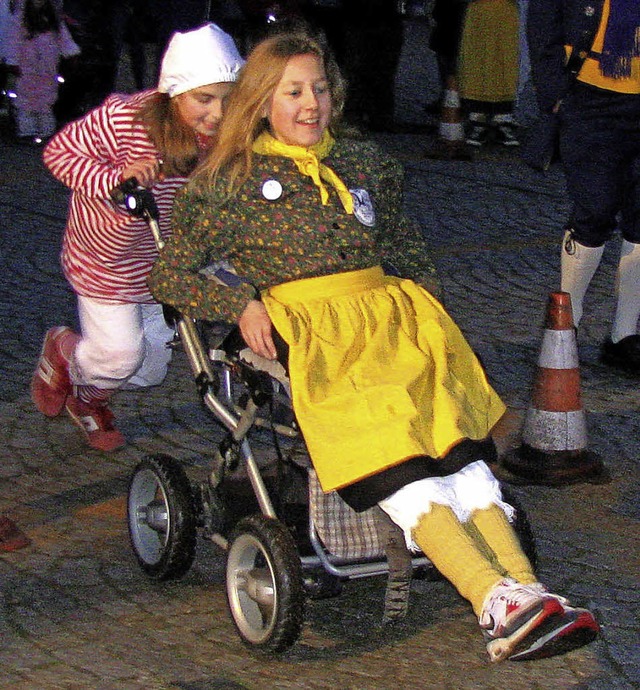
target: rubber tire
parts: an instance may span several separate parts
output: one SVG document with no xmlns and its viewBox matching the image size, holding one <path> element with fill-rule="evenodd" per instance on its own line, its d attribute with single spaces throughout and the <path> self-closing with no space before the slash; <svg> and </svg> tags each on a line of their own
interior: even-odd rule
<svg viewBox="0 0 640 690">
<path fill-rule="evenodd" d="M 227 555 L 226 576 L 227 601 L 232 619 L 239 635 L 246 646 L 255 651 L 265 654 L 279 654 L 288 649 L 298 640 L 303 625 L 305 596 L 301 563 L 293 538 L 287 528 L 276 519 L 257 514 L 242 518 L 231 533 Z M 256 594 L 265 594 L 265 600 L 260 606 Z"/>
<path fill-rule="evenodd" d="M 197 531 L 197 518 L 193 493 L 190 482 L 181 464 L 172 457 L 164 455 L 154 455 L 145 457 L 135 468 L 129 484 L 127 511 L 127 519 L 131 544 L 139 564 L 143 571 L 153 580 L 163 581 L 181 578 L 191 567 L 195 558 Z M 156 509 L 156 525 L 150 525 L 147 517 L 150 506 Z"/>
</svg>

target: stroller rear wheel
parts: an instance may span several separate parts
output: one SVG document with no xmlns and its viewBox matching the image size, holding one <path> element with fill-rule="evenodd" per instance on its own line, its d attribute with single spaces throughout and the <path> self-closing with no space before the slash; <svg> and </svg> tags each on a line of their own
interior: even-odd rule
<svg viewBox="0 0 640 690">
<path fill-rule="evenodd" d="M 182 466 L 174 459 L 165 455 L 146 456 L 136 467 L 129 484 L 127 517 L 131 543 L 142 570 L 150 577 L 156 580 L 178 579 L 189 570 L 195 558 L 197 521 L 194 499 L 190 483 Z"/>
<path fill-rule="evenodd" d="M 301 563 L 293 538 L 287 528 L 277 520 L 261 515 L 252 515 L 239 521 L 230 538 L 227 558 L 226 577 L 227 599 L 234 623 L 242 640 L 248 646 L 264 653 L 280 653 L 292 646 L 299 637 L 303 621 L 305 596 Z"/>
</svg>

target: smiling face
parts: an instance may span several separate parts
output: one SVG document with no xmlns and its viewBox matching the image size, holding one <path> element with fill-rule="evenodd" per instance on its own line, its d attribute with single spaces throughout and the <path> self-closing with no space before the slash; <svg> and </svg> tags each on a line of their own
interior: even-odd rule
<svg viewBox="0 0 640 690">
<path fill-rule="evenodd" d="M 178 112 L 185 123 L 197 133 L 207 136 L 212 136 L 216 134 L 222 117 L 224 101 L 233 87 L 233 83 L 216 83 L 187 91 L 174 97 Z"/>
<path fill-rule="evenodd" d="M 328 80 L 320 58 L 314 54 L 295 55 L 289 59 L 282 76 L 271 98 L 266 114 L 269 121 L 272 135 L 285 144 L 304 147 L 309 147 L 319 142 L 330 121 L 332 103 Z"/>
</svg>

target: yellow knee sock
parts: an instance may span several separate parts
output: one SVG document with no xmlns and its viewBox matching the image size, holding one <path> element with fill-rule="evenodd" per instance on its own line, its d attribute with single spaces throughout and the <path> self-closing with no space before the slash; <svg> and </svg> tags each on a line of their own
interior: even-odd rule
<svg viewBox="0 0 640 690">
<path fill-rule="evenodd" d="M 413 530 L 413 539 L 443 576 L 449 580 L 463 597 L 470 601 L 476 615 L 480 616 L 486 596 L 503 577 L 503 573 L 495 567 L 449 507 L 437 504 L 432 504 L 430 511 L 422 516 L 418 524 Z"/>
<path fill-rule="evenodd" d="M 522 550 L 520 543 L 516 534 L 502 509 L 493 503 L 489 508 L 475 511 L 472 516 L 470 523 L 475 526 L 495 556 L 500 566 L 508 576 L 523 584 L 530 584 L 537 581 L 533 568 L 529 560 Z"/>
</svg>

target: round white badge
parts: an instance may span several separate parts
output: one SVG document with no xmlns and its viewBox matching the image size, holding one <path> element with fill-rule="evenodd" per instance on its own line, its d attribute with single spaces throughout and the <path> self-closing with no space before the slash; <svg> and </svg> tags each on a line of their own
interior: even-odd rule
<svg viewBox="0 0 640 690">
<path fill-rule="evenodd" d="M 283 189 L 281 183 L 274 179 L 269 179 L 263 183 L 262 188 L 262 194 L 266 199 L 271 201 L 276 200 L 282 195 Z"/>
</svg>

